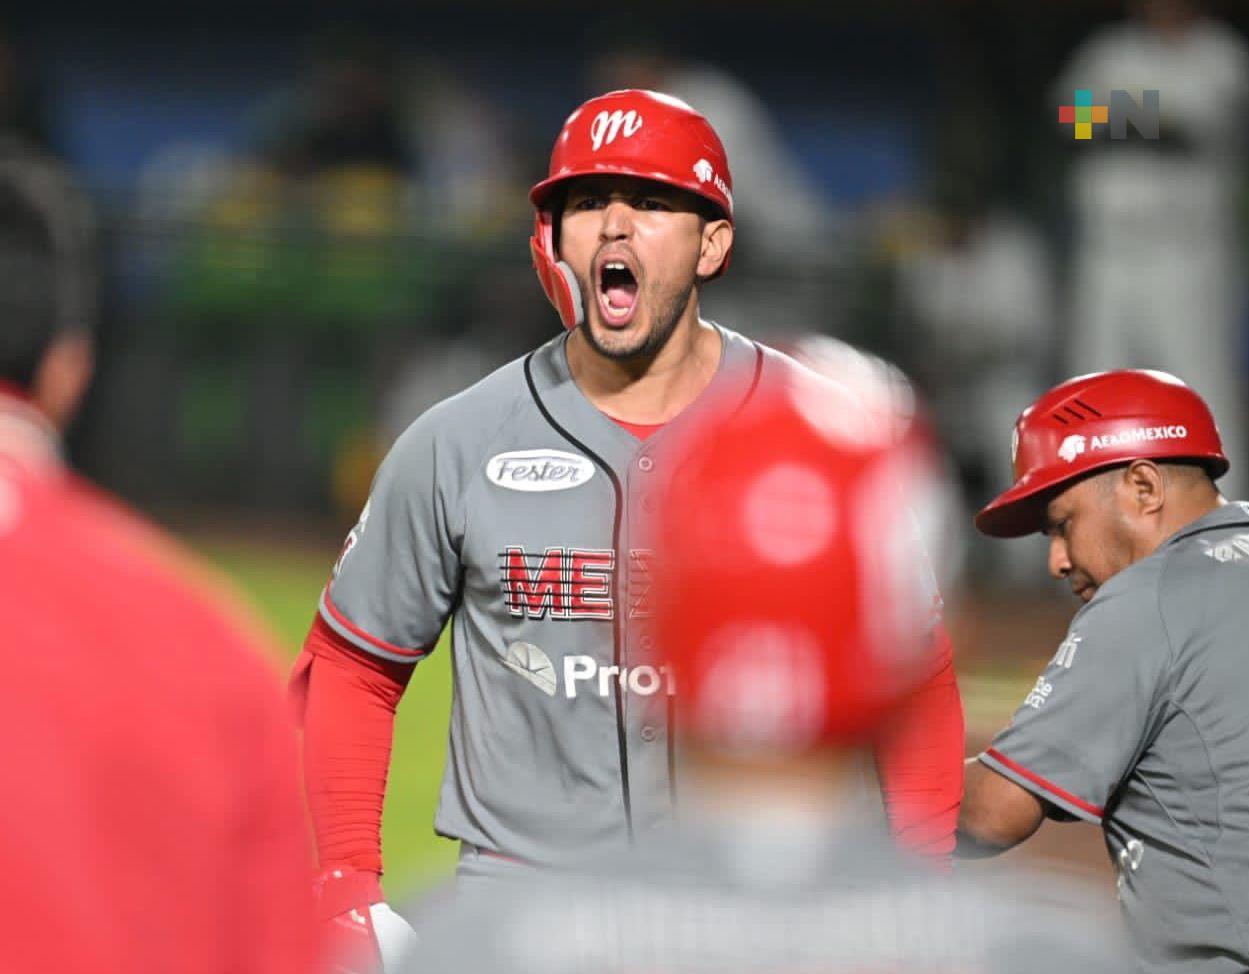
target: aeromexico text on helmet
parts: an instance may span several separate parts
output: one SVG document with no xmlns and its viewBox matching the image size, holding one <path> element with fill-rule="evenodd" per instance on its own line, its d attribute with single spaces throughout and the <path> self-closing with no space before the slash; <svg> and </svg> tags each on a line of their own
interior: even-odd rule
<svg viewBox="0 0 1249 974">
<path fill-rule="evenodd" d="M 693 165 L 693 171 L 700 184 L 711 182 L 725 196 L 731 207 L 733 200 L 732 193 L 727 183 L 715 170 L 711 162 L 705 158 L 701 158 Z"/>
<path fill-rule="evenodd" d="M 1183 425 L 1166 425 L 1168 426 L 1141 427 L 1088 437 L 1080 434 L 1073 434 L 1066 437 L 1059 446 L 1058 456 L 1070 464 L 1087 451 L 1089 452 L 1144 442 L 1163 440 L 1184 439 L 1188 437 L 1187 427 Z"/>
<path fill-rule="evenodd" d="M 540 492 L 565 490 L 578 487 L 592 479 L 596 469 L 593 462 L 586 457 L 555 449 L 534 449 L 507 452 L 496 455 L 488 461 L 486 471 L 489 480 L 497 486 L 517 491 Z"/>
</svg>

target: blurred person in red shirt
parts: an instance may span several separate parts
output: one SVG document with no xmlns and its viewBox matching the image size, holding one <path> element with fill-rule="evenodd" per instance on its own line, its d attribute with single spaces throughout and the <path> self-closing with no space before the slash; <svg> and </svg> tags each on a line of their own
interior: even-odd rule
<svg viewBox="0 0 1249 974">
<path fill-rule="evenodd" d="M 36 156 L 0 153 L 0 605 L 0 638 L 6 673 L 0 687 L 0 732 L 5 740 L 0 849 L 6 892 L 0 930 L 5 969 L 50 972 L 307 972 L 314 951 L 307 920 L 308 835 L 300 807 L 293 731 L 264 642 L 255 627 L 171 539 L 70 471 L 61 457 L 60 433 L 73 416 L 93 370 L 87 329 L 89 224 L 85 206 L 62 170 Z"/>
</svg>

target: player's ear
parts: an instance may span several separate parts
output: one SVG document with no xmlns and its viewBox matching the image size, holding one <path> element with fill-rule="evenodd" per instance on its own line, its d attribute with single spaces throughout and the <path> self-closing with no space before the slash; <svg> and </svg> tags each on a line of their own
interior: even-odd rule
<svg viewBox="0 0 1249 974">
<path fill-rule="evenodd" d="M 700 254 L 696 274 L 701 279 L 707 279 L 716 273 L 723 263 L 732 245 L 734 231 L 731 223 L 723 218 L 705 221 L 703 228 Z"/>
<path fill-rule="evenodd" d="M 87 331 L 66 331 L 52 341 L 39 365 L 31 383 L 30 396 L 32 403 L 50 419 L 56 427 L 63 430 L 70 424 L 85 394 L 94 370 L 94 355 L 92 342 Z"/>
<path fill-rule="evenodd" d="M 1135 461 L 1126 468 L 1123 475 L 1123 484 L 1128 493 L 1129 501 L 1136 513 L 1143 515 L 1157 514 L 1162 509 L 1165 499 L 1166 482 L 1162 472 L 1155 462 L 1143 459 Z"/>
</svg>

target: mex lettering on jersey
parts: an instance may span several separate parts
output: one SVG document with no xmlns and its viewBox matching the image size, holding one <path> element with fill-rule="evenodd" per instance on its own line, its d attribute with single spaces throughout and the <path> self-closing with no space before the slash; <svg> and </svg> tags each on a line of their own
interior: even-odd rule
<svg viewBox="0 0 1249 974">
<path fill-rule="evenodd" d="M 650 596 L 652 584 L 650 562 L 652 552 L 648 549 L 631 549 L 629 555 L 629 579 L 628 583 L 629 599 L 629 618 L 648 618 L 651 614 Z"/>
<path fill-rule="evenodd" d="M 609 549 L 587 549 L 561 546 L 547 547 L 542 553 L 528 552 L 521 546 L 507 546 L 500 555 L 502 584 L 505 603 L 511 615 L 518 618 L 566 620 L 610 620 L 614 618 L 614 585 L 616 562 L 615 553 Z"/>
</svg>

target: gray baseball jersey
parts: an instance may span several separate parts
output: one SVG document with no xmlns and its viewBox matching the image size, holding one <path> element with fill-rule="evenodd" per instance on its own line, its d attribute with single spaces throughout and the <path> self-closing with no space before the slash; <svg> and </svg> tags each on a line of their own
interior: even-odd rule
<svg viewBox="0 0 1249 974">
<path fill-rule="evenodd" d="M 377 473 L 368 505 L 347 543 L 319 607 L 326 623 L 361 649 L 392 660 L 416 662 L 431 650 L 451 617 L 454 690 L 447 763 L 434 827 L 440 834 L 531 863 L 549 864 L 567 853 L 614 847 L 669 815 L 674 799 L 674 749 L 669 728 L 672 688 L 668 673 L 649 661 L 647 549 L 641 528 L 669 469 L 661 451 L 709 397 L 701 399 L 643 443 L 593 406 L 571 379 L 562 335 L 425 413 L 400 437 Z M 761 377 L 793 366 L 790 361 L 722 328 L 722 357 L 708 392 L 746 399 Z"/>
<path fill-rule="evenodd" d="M 1102 826 L 1111 858 L 1118 865 L 1120 897 L 1129 931 L 1145 970 L 1220 974 L 1249 968 L 1249 504 L 1225 505 L 1180 530 L 1151 555 L 1112 577 L 1074 617 L 1066 638 L 1011 722 L 979 760 L 1045 800 L 1052 818 L 1079 818 Z"/>
<path fill-rule="evenodd" d="M 430 974 L 470 971 L 483 974 L 636 974 L 655 971 L 726 974 L 914 972 L 918 974 L 1050 974 L 1055 971 L 1106 974 L 1125 974 L 1130 968 L 1110 924 L 1096 924 L 1086 893 L 1036 876 L 1015 876 L 1009 888 L 941 875 L 903 859 L 884 834 L 862 829 L 825 830 L 793 818 L 769 818 L 764 808 L 759 819 L 691 824 L 657 834 L 638 854 L 567 875 L 523 876 L 444 901 L 416 913 L 421 938 L 402 970 Z"/>
</svg>

